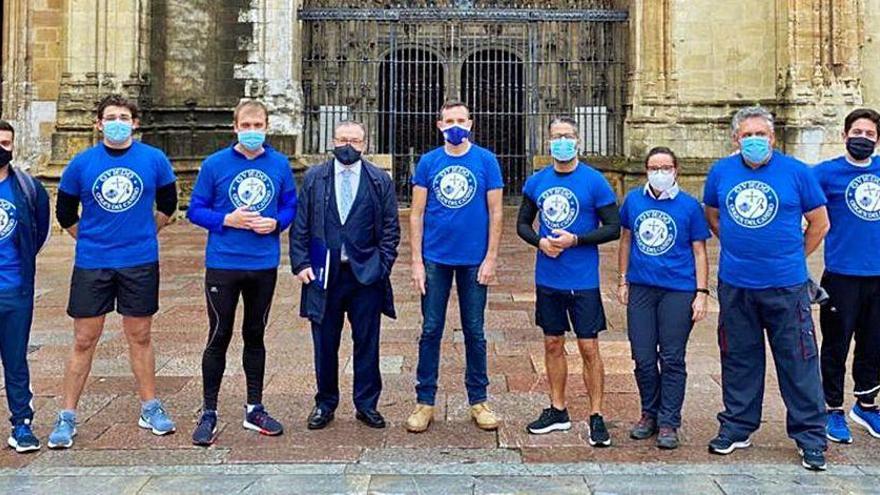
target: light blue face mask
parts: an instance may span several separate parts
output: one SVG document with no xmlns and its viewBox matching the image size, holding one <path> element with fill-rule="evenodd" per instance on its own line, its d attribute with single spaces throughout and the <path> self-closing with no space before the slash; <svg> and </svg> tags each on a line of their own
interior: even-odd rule
<svg viewBox="0 0 880 495">
<path fill-rule="evenodd" d="M 559 138 L 550 141 L 550 151 L 551 155 L 556 161 L 563 162 L 568 162 L 575 158 L 577 151 L 577 140 L 568 138 Z"/>
<path fill-rule="evenodd" d="M 104 121 L 103 124 L 103 135 L 110 143 L 117 144 L 123 144 L 131 137 L 133 130 L 133 126 L 131 122 L 125 122 L 120 120 Z"/>
<path fill-rule="evenodd" d="M 246 131 L 239 131 L 237 134 L 239 143 L 241 143 L 244 147 L 250 151 L 257 151 L 264 144 L 266 136 L 265 132 L 261 131 L 248 130 Z"/>
<path fill-rule="evenodd" d="M 751 136 L 742 139 L 740 145 L 742 157 L 750 164 L 764 164 L 770 156 L 772 152 L 769 138 L 765 136 Z"/>
</svg>

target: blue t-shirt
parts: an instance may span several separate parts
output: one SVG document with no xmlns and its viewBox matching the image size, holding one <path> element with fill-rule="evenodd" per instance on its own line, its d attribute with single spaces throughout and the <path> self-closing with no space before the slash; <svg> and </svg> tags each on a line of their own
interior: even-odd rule
<svg viewBox="0 0 880 495">
<path fill-rule="evenodd" d="M 0 290 L 14 289 L 21 286 L 21 270 L 20 253 L 16 236 L 18 222 L 16 212 L 15 200 L 12 188 L 12 176 L 0 181 Z"/>
<path fill-rule="evenodd" d="M 504 186 L 498 159 L 492 152 L 472 143 L 469 152 L 459 157 L 448 156 L 443 147 L 432 150 L 421 157 L 412 180 L 413 184 L 427 189 L 427 200 L 424 218 L 423 243 L 423 258 L 435 263 L 460 266 L 472 266 L 481 264 L 487 253 L 489 232 L 489 220 L 487 192 Z"/>
<path fill-rule="evenodd" d="M 723 282 L 740 288 L 759 289 L 786 287 L 804 283 L 808 280 L 802 225 L 803 214 L 824 205 L 826 198 L 810 169 L 804 163 L 774 150 L 771 160 L 766 164 L 754 170 L 743 161 L 739 153 L 717 161 L 712 167 L 705 184 L 703 201 L 707 206 L 718 208 L 720 213 L 719 237 L 721 248 L 719 279 Z"/>
<path fill-rule="evenodd" d="M 296 199 L 296 187 L 287 157 L 267 146 L 264 153 L 250 160 L 230 146 L 215 153 L 204 160 L 200 170 L 192 193 L 194 201 L 199 200 L 221 220 L 217 225 L 202 225 L 209 228 L 206 250 L 206 267 L 214 269 L 257 270 L 277 268 L 280 257 L 280 244 L 279 235 L 291 222 Z M 242 206 L 248 206 L 265 217 L 275 218 L 279 223 L 274 233 L 263 235 L 252 231 L 222 226 L 222 217 Z M 288 206 L 285 215 L 281 215 L 284 206 Z M 202 224 L 196 220 L 190 216 L 192 221 Z"/>
<path fill-rule="evenodd" d="M 154 212 L 156 190 L 175 181 L 172 166 L 163 151 L 134 140 L 132 146 L 121 156 L 112 156 L 101 143 L 76 155 L 63 172 L 59 187 L 61 191 L 79 198 L 82 208 L 77 234 L 75 266 L 85 269 L 118 269 L 158 262 L 158 244 Z"/>
<path fill-rule="evenodd" d="M 880 244 L 880 156 L 874 156 L 867 168 L 850 164 L 844 156 L 818 164 L 813 170 L 816 177 L 828 200 L 828 209 L 831 225 L 830 230 L 825 239 L 824 259 L 826 269 L 834 273 L 857 276 L 880 276 L 880 258 L 876 252 Z"/>
<path fill-rule="evenodd" d="M 647 194 L 644 187 L 639 187 L 628 194 L 621 208 L 621 225 L 632 232 L 629 263 L 627 270 L 627 280 L 632 283 L 647 285 L 678 291 L 694 291 L 696 287 L 695 259 L 693 253 L 693 243 L 711 237 L 701 204 L 693 197 L 682 191 L 670 199 L 655 199 Z"/>
<path fill-rule="evenodd" d="M 551 165 L 532 175 L 524 186 L 524 194 L 536 204 L 539 210 L 539 237 L 550 237 L 553 230 L 560 229 L 578 235 L 595 230 L 599 225 L 598 209 L 616 202 L 616 195 L 602 174 L 584 163 L 579 163 L 571 173 L 560 174 Z M 556 258 L 550 258 L 538 249 L 535 273 L 537 286 L 560 290 L 581 290 L 599 288 L 598 249 L 596 245 L 573 247 L 565 250 Z"/>
</svg>

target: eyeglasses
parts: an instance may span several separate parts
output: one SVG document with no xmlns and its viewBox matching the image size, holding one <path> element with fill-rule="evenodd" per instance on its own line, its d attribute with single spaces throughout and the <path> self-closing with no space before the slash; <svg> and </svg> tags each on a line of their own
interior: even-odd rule
<svg viewBox="0 0 880 495">
<path fill-rule="evenodd" d="M 577 134 L 569 133 L 565 134 L 551 134 L 549 138 L 551 141 L 554 140 L 563 138 L 568 139 L 576 139 L 578 138 Z"/>
<path fill-rule="evenodd" d="M 360 145 L 364 144 L 365 140 L 360 138 L 333 138 L 336 142 L 343 145 L 347 144 L 356 145 Z"/>
<path fill-rule="evenodd" d="M 669 172 L 673 171 L 676 167 L 673 165 L 669 165 L 665 166 L 648 166 L 647 169 L 649 171 L 660 171 L 668 173 Z"/>
</svg>

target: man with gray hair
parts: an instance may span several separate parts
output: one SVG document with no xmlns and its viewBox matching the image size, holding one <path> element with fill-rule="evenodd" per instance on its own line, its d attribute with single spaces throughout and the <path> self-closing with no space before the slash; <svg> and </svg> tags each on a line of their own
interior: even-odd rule
<svg viewBox="0 0 880 495">
<path fill-rule="evenodd" d="M 716 162 L 711 168 L 704 188 L 707 221 L 721 244 L 718 292 L 720 307 L 718 334 L 721 356 L 724 411 L 718 414 L 720 425 L 718 436 L 709 443 L 709 452 L 724 455 L 750 446 L 750 436 L 760 426 L 765 374 L 765 329 L 776 367 L 780 391 L 787 409 L 787 432 L 797 444 L 805 469 L 825 470 L 825 409 L 810 303 L 806 257 L 818 248 L 829 228 L 826 198 L 814 176 L 805 164 L 774 149 L 775 137 L 772 114 L 760 107 L 750 107 L 738 111 L 732 120 L 733 141 L 739 152 Z M 801 229 L 804 217 L 807 222 L 806 232 Z"/>
<path fill-rule="evenodd" d="M 390 276 L 400 238 L 400 229 L 395 189 L 390 176 L 361 156 L 367 145 L 365 127 L 357 122 L 347 121 L 337 124 L 334 133 L 332 159 L 309 168 L 305 175 L 294 225 L 290 232 L 290 255 L 293 272 L 303 284 L 300 314 L 311 321 L 317 386 L 315 405 L 308 419 L 308 429 L 323 429 L 332 421 L 339 402 L 338 371 L 338 353 L 345 316 L 351 325 L 354 377 L 353 396 L 357 419 L 372 428 L 385 428 L 385 422 L 377 407 L 382 385 L 379 365 L 380 315 L 395 317 Z"/>
</svg>

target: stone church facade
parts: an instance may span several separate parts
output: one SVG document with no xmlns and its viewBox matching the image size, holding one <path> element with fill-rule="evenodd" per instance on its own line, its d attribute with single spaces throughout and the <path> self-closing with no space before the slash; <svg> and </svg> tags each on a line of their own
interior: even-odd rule
<svg viewBox="0 0 880 495">
<path fill-rule="evenodd" d="M 17 126 L 17 161 L 51 182 L 59 177 L 69 158 L 98 139 L 93 127 L 95 102 L 107 92 L 121 92 L 141 102 L 143 140 L 166 150 L 182 180 L 184 197 L 203 157 L 230 142 L 232 107 L 242 98 L 257 97 L 271 108 L 270 140 L 300 170 L 326 152 L 334 122 L 352 117 L 367 123 L 372 156 L 393 172 L 402 201 L 406 202 L 408 177 L 421 152 L 439 144 L 439 133 L 432 128 L 436 109 L 445 98 L 461 98 L 473 106 L 476 140 L 499 153 L 510 195 L 516 196 L 529 172 L 547 162 L 545 128 L 551 116 L 570 115 L 578 120 L 586 157 L 610 176 L 620 193 L 633 184 L 641 170 L 641 158 L 652 145 L 668 145 L 682 157 L 685 186 L 695 191 L 711 161 L 732 151 L 729 128 L 730 115 L 740 106 L 761 103 L 777 114 L 780 147 L 810 163 L 841 151 L 841 122 L 847 111 L 859 106 L 880 107 L 880 0 L 562 0 L 2 0 L 2 116 Z"/>
</svg>

